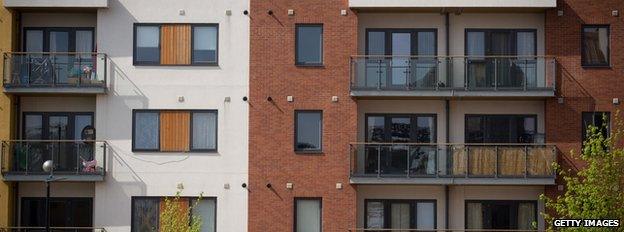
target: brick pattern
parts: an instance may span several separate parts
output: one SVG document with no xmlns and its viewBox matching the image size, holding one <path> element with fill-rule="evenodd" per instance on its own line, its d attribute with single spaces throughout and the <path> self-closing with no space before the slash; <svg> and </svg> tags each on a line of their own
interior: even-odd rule
<svg viewBox="0 0 624 232">
<path fill-rule="evenodd" d="M 348 9 L 348 0 L 308 0 L 304 1 L 282 0 L 251 0 L 250 6 L 251 42 L 250 66 L 249 191 L 249 231 L 265 232 L 293 231 L 294 221 L 294 197 L 322 197 L 323 231 L 345 231 L 356 226 L 356 202 L 355 187 L 349 184 L 349 143 L 356 140 L 357 105 L 349 96 L 349 57 L 357 52 L 357 20 L 355 14 Z M 294 152 L 294 111 L 300 109 L 323 110 L 323 154 L 298 154 Z M 295 23 L 323 23 L 324 66 L 320 67 L 295 67 Z M 286 189 L 286 183 L 293 183 L 293 189 Z M 288 16 L 289 8 L 295 11 L 294 16 Z M 345 17 L 340 14 L 343 9 L 349 11 Z M 287 102 L 287 96 L 293 96 L 294 102 Z M 343 189 L 336 189 L 336 183 L 342 183 Z M 338 96 L 338 102 L 332 102 L 332 96 Z M 266 101 L 269 96 L 273 101 Z M 273 187 L 267 188 L 268 182 Z M 272 9 L 273 15 L 267 13 Z"/>
<path fill-rule="evenodd" d="M 547 10 L 545 20 L 546 54 L 556 56 L 558 64 L 557 95 L 563 99 L 563 103 L 559 103 L 557 98 L 548 99 L 546 103 L 546 138 L 547 142 L 556 144 L 560 152 L 559 161 L 564 167 L 577 168 L 583 168 L 582 163 L 570 157 L 570 150 L 580 151 L 582 132 L 581 116 L 583 111 L 611 111 L 613 116 L 621 106 L 612 104 L 612 99 L 617 98 L 624 101 L 624 70 L 623 64 L 624 56 L 621 51 L 624 47 L 624 42 L 619 38 L 624 38 L 624 16 L 614 17 L 610 14 L 612 10 L 619 10 L 621 15 L 624 8 L 624 1 L 614 0 L 595 1 L 591 0 L 558 0 L 556 9 Z M 611 68 L 582 68 L 581 63 L 581 28 L 582 24 L 610 24 L 610 52 Z M 551 186 L 545 191 L 551 196 L 562 192 L 557 191 L 556 186 Z M 558 16 L 558 10 L 563 10 L 563 16 Z"/>
</svg>

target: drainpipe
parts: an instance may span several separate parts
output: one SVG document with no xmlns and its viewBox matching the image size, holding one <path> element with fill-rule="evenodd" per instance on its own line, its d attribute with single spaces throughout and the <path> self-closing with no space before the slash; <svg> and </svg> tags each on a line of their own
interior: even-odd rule
<svg viewBox="0 0 624 232">
<path fill-rule="evenodd" d="M 450 46 L 449 36 L 450 32 L 449 13 L 447 10 L 445 13 L 445 43 L 446 59 L 450 59 L 450 50 L 449 46 Z M 450 101 L 447 97 L 445 100 L 445 107 L 446 135 L 445 141 L 448 145 L 450 138 L 450 123 Z M 449 229 L 449 185 L 445 185 L 445 218 L 444 222 L 445 226 L 445 229 Z M 451 84 L 451 79 L 449 75 L 448 77 L 449 72 L 449 68 L 450 60 L 447 64 L 447 86 Z M 450 153 L 447 148 L 447 161 Z"/>
</svg>

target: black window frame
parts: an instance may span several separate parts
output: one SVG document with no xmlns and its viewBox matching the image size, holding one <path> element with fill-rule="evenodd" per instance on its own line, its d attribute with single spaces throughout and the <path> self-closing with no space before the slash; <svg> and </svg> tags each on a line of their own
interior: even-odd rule
<svg viewBox="0 0 624 232">
<path fill-rule="evenodd" d="M 296 23 L 295 26 L 295 65 L 297 66 L 310 67 L 320 67 L 324 66 L 324 32 L 324 25 L 321 23 Z M 309 63 L 307 62 L 300 62 L 299 59 L 299 48 L 298 50 L 299 41 L 298 37 L 299 33 L 299 28 L 301 28 L 302 27 L 320 27 L 321 31 L 321 44 L 319 54 L 320 52 L 320 62 Z"/>
<path fill-rule="evenodd" d="M 608 24 L 583 24 L 581 27 L 581 66 L 584 68 L 590 68 L 594 67 L 597 68 L 606 67 L 610 67 L 611 65 L 610 53 L 611 47 L 611 34 L 610 25 Z M 602 28 L 606 28 L 607 32 L 607 42 L 608 42 L 607 46 L 606 63 L 597 64 L 593 64 L 587 63 L 587 61 L 585 55 L 585 48 L 586 50 L 585 41 L 585 31 L 583 31 L 587 28 L 595 28 L 599 29 Z"/>
<path fill-rule="evenodd" d="M 219 66 L 219 23 L 133 23 L 133 66 Z M 161 37 L 162 35 L 162 25 L 190 25 L 191 29 L 190 47 L 191 49 L 190 56 L 190 64 L 161 64 L 161 58 L 162 54 L 160 52 L 162 45 Z M 159 28 L 159 43 L 158 47 L 159 51 L 159 58 L 157 62 L 136 61 L 137 49 L 137 28 L 141 26 L 154 26 Z M 194 27 L 214 27 L 217 29 L 216 38 L 216 43 L 215 62 L 196 62 L 193 60 L 194 52 Z"/>
<path fill-rule="evenodd" d="M 77 31 L 90 31 L 92 34 L 92 51 L 90 52 L 96 53 L 96 36 L 94 27 L 25 27 L 21 30 L 23 31 L 22 45 L 21 47 L 23 52 L 26 52 L 27 40 L 27 31 L 42 31 L 43 35 L 43 41 L 42 52 L 49 52 L 49 39 L 51 31 L 63 31 L 69 33 L 68 37 L 69 41 L 68 48 L 69 52 L 75 52 L 76 46 L 75 48 L 76 35 L 75 37 Z"/>
<path fill-rule="evenodd" d="M 191 25 L 191 64 L 189 65 L 196 66 L 218 66 L 219 58 L 219 24 L 217 23 L 197 23 L 193 24 L 189 24 Z M 194 44 L 195 40 L 195 28 L 197 27 L 214 27 L 216 30 L 216 40 L 215 61 L 213 62 L 197 62 L 193 59 L 195 54 Z"/>
<path fill-rule="evenodd" d="M 535 123 L 534 124 L 535 129 L 535 133 L 533 136 L 533 142 L 531 143 L 535 143 L 536 139 L 536 136 L 540 135 L 538 127 L 539 124 L 538 121 L 538 114 L 465 114 L 464 119 L 464 143 L 491 143 L 486 141 L 480 142 L 468 142 L 468 129 L 467 122 L 469 117 L 481 117 L 482 120 L 485 117 L 489 117 L 504 116 L 513 117 L 534 118 Z M 481 125 L 481 131 L 484 131 L 483 128 L 484 125 Z"/>
<path fill-rule="evenodd" d="M 189 125 L 189 134 L 190 132 L 189 139 L 189 151 L 192 152 L 216 152 L 218 149 L 218 111 L 216 110 L 192 110 L 188 113 L 190 114 Z M 193 115 L 196 113 L 213 113 L 215 116 L 215 147 L 213 148 L 207 149 L 193 148 Z"/>
<path fill-rule="evenodd" d="M 466 28 L 464 34 L 464 54 L 469 57 L 468 50 L 468 33 L 473 32 L 484 32 L 484 56 L 492 56 L 489 54 L 491 51 L 491 37 L 487 34 L 491 34 L 493 32 L 508 32 L 514 35 L 511 38 L 512 45 L 516 45 L 511 47 L 510 50 L 513 54 L 517 55 L 518 51 L 517 52 L 517 32 L 530 32 L 534 34 L 534 49 L 533 53 L 537 56 L 538 38 L 537 29 L 533 28 L 521 29 L 503 29 L 481 28 Z M 480 56 L 475 58 L 481 58 Z"/>
<path fill-rule="evenodd" d="M 432 139 L 431 143 L 437 143 L 437 128 L 438 124 L 437 119 L 437 114 L 433 113 L 404 114 L 398 113 L 365 113 L 365 120 L 364 133 L 366 142 L 368 142 L 369 135 L 368 126 L 369 126 L 368 121 L 368 117 L 384 117 L 384 125 L 385 123 L 384 132 L 384 140 L 390 141 L 390 137 L 391 125 L 390 120 L 394 117 L 410 117 L 410 125 L 414 125 L 410 131 L 410 138 L 412 141 L 416 141 L 415 135 L 417 135 L 416 130 L 416 126 L 417 118 L 422 117 L 429 117 L 433 118 L 434 122 L 431 135 Z"/>
<path fill-rule="evenodd" d="M 82 112 L 78 111 L 74 112 L 59 112 L 37 111 L 23 111 L 20 118 L 22 120 L 20 132 L 19 137 L 25 139 L 26 130 L 26 116 L 30 115 L 34 115 L 41 116 L 42 128 L 41 140 L 48 140 L 47 137 L 49 137 L 49 116 L 64 116 L 68 117 L 68 126 L 66 129 L 68 132 L 68 136 L 77 140 L 79 140 L 75 138 L 82 135 L 75 135 L 75 120 L 76 116 L 90 116 L 92 126 L 95 127 L 95 112 Z"/>
<path fill-rule="evenodd" d="M 160 66 L 161 61 L 161 56 L 162 56 L 160 52 L 162 44 L 161 38 L 162 34 L 162 24 L 156 23 L 134 23 L 133 26 L 133 65 L 136 66 Z M 157 62 L 143 61 L 138 61 L 137 58 L 137 52 L 138 54 L 137 47 L 137 38 L 138 32 L 137 34 L 138 27 L 142 27 L 140 26 L 153 27 L 158 27 L 158 33 L 159 31 L 158 40 L 159 41 L 158 48 L 158 54 L 159 54 Z"/>
<path fill-rule="evenodd" d="M 131 230 L 129 231 L 133 232 L 135 228 L 133 227 L 134 215 L 135 211 L 134 207 L 133 207 L 136 200 L 139 199 L 158 199 L 159 201 L 159 205 L 161 200 L 167 197 L 172 198 L 176 197 L 174 196 L 131 196 L 131 201 L 130 205 L 131 211 L 131 222 L 130 220 Z M 214 196 L 207 197 L 202 195 L 201 200 L 213 200 L 215 204 L 214 219 L 214 231 L 216 232 L 217 230 L 217 223 L 218 203 L 217 198 L 218 197 Z M 191 206 L 194 204 L 192 204 L 194 200 L 200 199 L 200 197 L 194 196 L 180 196 L 180 199 L 187 199 L 189 202 L 189 206 L 193 207 Z M 189 222 L 191 222 L 193 217 L 192 210 L 189 210 Z M 158 225 L 159 223 L 160 225 L 160 214 L 158 215 L 159 219 Z M 160 211 L 160 206 L 159 208 L 159 213 Z"/>
<path fill-rule="evenodd" d="M 133 109 L 132 112 L 132 151 L 135 152 L 160 152 L 160 111 L 162 110 L 152 109 Z M 158 144 L 157 148 L 153 149 L 150 149 L 136 148 L 135 138 L 136 136 L 136 129 L 137 113 L 157 113 L 158 115 L 157 120 L 158 118 L 158 124 L 157 122 L 158 128 L 157 127 L 158 134 Z"/>
<path fill-rule="evenodd" d="M 413 43 L 411 47 L 411 55 L 420 56 L 420 52 L 418 49 L 418 33 L 423 32 L 433 32 L 435 45 L 434 48 L 434 52 L 433 56 L 438 56 L 438 28 L 365 28 L 365 54 L 369 56 L 369 32 L 384 32 L 384 55 L 392 55 L 392 42 L 391 38 L 393 33 L 411 33 L 411 42 Z"/>
<path fill-rule="evenodd" d="M 417 229 L 417 217 L 416 208 L 418 203 L 433 203 L 434 213 L 433 211 L 434 219 L 434 230 L 438 230 L 437 215 L 437 199 L 364 199 L 364 228 L 369 229 L 367 213 L 368 213 L 368 202 L 381 202 L 384 208 L 384 212 L 383 218 L 384 222 L 384 229 L 390 229 L 390 223 L 391 214 L 386 214 L 385 212 L 390 212 L 389 209 L 392 203 L 410 203 L 410 214 L 414 213 L 415 217 L 410 217 L 410 225 L 411 229 Z"/>
<path fill-rule="evenodd" d="M 469 203 L 493 204 L 514 204 L 518 207 L 520 203 L 531 203 L 534 205 L 535 209 L 535 216 L 534 221 L 538 221 L 539 219 L 539 209 L 538 207 L 539 205 L 537 200 L 474 200 L 470 199 L 472 200 L 465 200 L 464 203 L 464 208 L 466 210 Z M 464 210 L 464 224 L 464 228 L 468 229 L 468 211 Z M 515 219 L 516 221 L 516 227 L 518 227 L 517 217 L 514 217 L 511 215 L 510 219 Z M 485 228 L 482 223 L 482 225 L 483 229 L 487 230 L 492 228 Z M 491 229 L 494 230 L 501 230 L 499 229 Z"/>
<path fill-rule="evenodd" d="M 320 231 L 322 232 L 323 230 L 323 201 L 322 197 L 294 197 L 293 202 L 293 228 L 293 232 L 297 232 L 297 209 L 298 201 L 301 200 L 314 200 L 319 202 L 320 212 L 319 223 L 320 221 Z"/>
<path fill-rule="evenodd" d="M 218 152 L 218 136 L 219 132 L 218 127 L 218 119 L 219 115 L 217 109 L 202 109 L 198 110 L 188 109 L 190 110 L 182 109 L 132 109 L 132 152 L 151 152 L 174 153 L 184 152 L 189 153 L 214 152 Z M 160 113 L 164 111 L 174 111 L 189 112 L 189 151 L 175 151 L 171 152 L 167 151 L 161 151 L 160 140 Z M 142 112 L 157 113 L 159 117 L 158 118 L 158 149 L 137 149 L 135 146 L 135 141 L 136 113 L 140 113 Z M 215 113 L 215 149 L 193 149 L 193 142 L 192 138 L 193 134 L 192 122 L 194 113 Z"/>
<path fill-rule="evenodd" d="M 323 134 L 324 130 L 323 123 L 324 123 L 323 116 L 323 111 L 321 110 L 295 110 L 294 115 L 294 139 L 293 143 L 294 147 L 294 152 L 304 154 L 309 153 L 323 153 Z M 320 138 L 319 143 L 320 141 L 319 148 L 317 149 L 298 149 L 297 145 L 298 143 L 298 138 L 297 140 L 298 134 L 298 114 L 301 113 L 319 113 L 320 115 L 320 135 L 319 133 Z"/>
<path fill-rule="evenodd" d="M 607 125 L 606 131 L 607 135 L 602 135 L 606 138 L 610 137 L 611 129 L 611 112 L 607 111 L 583 111 L 581 114 L 581 142 L 584 143 L 587 138 L 587 129 L 585 126 L 585 122 L 586 116 L 591 117 L 592 119 L 592 125 L 597 127 L 599 128 L 603 125 L 596 125 L 596 119 L 597 117 L 601 117 L 606 116 L 606 117 L 608 121 L 606 127 Z"/>
</svg>

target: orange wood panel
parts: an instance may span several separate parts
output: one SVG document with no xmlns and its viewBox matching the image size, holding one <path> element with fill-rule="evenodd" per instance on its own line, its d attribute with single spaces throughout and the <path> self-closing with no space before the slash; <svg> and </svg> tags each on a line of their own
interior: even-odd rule
<svg viewBox="0 0 624 232">
<path fill-rule="evenodd" d="M 169 25 L 163 25 L 161 28 L 161 64 L 168 65 L 187 65 L 191 63 L 191 26 L 187 24 L 171 24 Z"/>
<path fill-rule="evenodd" d="M 190 123 L 190 112 L 186 111 L 164 111 L 160 113 L 160 151 L 189 151 Z"/>
</svg>

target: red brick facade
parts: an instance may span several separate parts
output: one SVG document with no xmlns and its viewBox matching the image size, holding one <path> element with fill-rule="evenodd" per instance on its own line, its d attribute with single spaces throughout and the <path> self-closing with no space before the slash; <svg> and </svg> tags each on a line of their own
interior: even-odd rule
<svg viewBox="0 0 624 232">
<path fill-rule="evenodd" d="M 349 184 L 349 142 L 355 141 L 357 121 L 356 104 L 349 96 L 349 57 L 357 52 L 357 18 L 349 9 L 347 0 L 328 1 L 321 0 L 296 1 L 292 0 L 251 0 L 250 12 L 251 34 L 250 92 L 249 205 L 249 232 L 265 232 L 293 231 L 294 211 L 294 197 L 322 197 L 323 231 L 345 231 L 356 226 L 356 201 L 355 188 Z M 323 110 L 323 152 L 319 154 L 298 154 L 294 152 L 294 110 Z M 323 37 L 324 65 L 320 67 L 299 67 L 295 65 L 295 23 L 323 23 Z M 286 183 L 293 183 L 293 189 L 286 189 Z M 287 102 L 287 96 L 293 96 L 294 102 Z M 293 16 L 288 15 L 289 8 L 295 11 Z M 335 188 L 337 183 L 342 183 L 342 189 Z M 347 10 L 347 16 L 341 15 L 341 10 Z M 333 96 L 339 97 L 337 102 L 332 101 Z M 266 188 L 269 182 L 272 188 Z M 268 15 L 270 9 L 274 14 Z"/>
<path fill-rule="evenodd" d="M 582 112 L 591 111 L 612 111 L 612 117 L 621 106 L 612 104 L 613 97 L 624 101 L 624 56 L 621 51 L 624 47 L 624 22 L 622 16 L 616 17 L 612 16 L 612 10 L 619 10 L 620 14 L 624 13 L 624 1 L 618 0 L 606 0 L 602 1 L 588 0 L 558 0 L 556 9 L 547 10 L 545 23 L 546 49 L 546 54 L 555 56 L 558 63 L 557 96 L 562 99 L 553 98 L 546 101 L 546 134 L 547 142 L 556 144 L 560 152 L 560 163 L 568 166 L 572 164 L 578 168 L 582 168 L 582 164 L 569 158 L 570 150 L 573 149 L 578 152 L 581 146 L 582 134 Z M 599 24 L 610 25 L 610 67 L 604 68 L 582 68 L 581 63 L 581 28 L 583 24 Z M 551 194 L 557 192 L 554 187 L 547 190 Z M 562 16 L 558 16 L 559 10 L 564 12 Z M 558 102 L 563 99 L 562 103 Z"/>
</svg>

